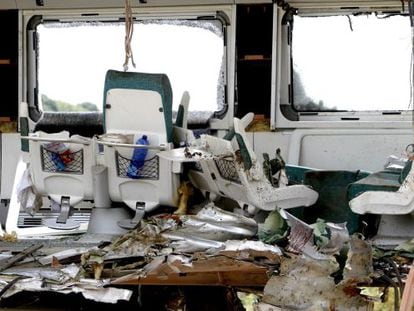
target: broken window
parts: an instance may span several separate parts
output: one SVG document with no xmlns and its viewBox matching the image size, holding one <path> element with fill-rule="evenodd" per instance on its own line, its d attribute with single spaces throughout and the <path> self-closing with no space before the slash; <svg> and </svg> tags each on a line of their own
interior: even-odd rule
<svg viewBox="0 0 414 311">
<path fill-rule="evenodd" d="M 411 109 L 410 105 L 411 99 L 411 33 L 409 17 L 401 15 L 382 15 L 375 13 L 363 14 L 328 16 L 295 16 L 292 34 L 292 69 L 293 91 L 293 106 L 296 111 L 397 111 Z"/>
<path fill-rule="evenodd" d="M 116 18 L 116 21 L 107 20 L 95 21 L 44 21 L 36 26 L 37 42 L 37 93 L 36 97 L 44 111 L 102 111 L 103 103 L 103 92 L 105 76 L 108 69 L 123 70 L 125 55 L 125 23 Z M 224 26 L 221 19 L 211 17 L 203 19 L 156 19 L 135 21 L 132 42 L 133 57 L 136 67 L 129 63 L 129 71 L 167 74 L 173 90 L 173 110 L 177 110 L 183 94 L 186 90 L 190 94 L 189 123 L 196 114 L 209 118 L 215 112 L 223 110 L 225 106 L 225 45 Z"/>
</svg>

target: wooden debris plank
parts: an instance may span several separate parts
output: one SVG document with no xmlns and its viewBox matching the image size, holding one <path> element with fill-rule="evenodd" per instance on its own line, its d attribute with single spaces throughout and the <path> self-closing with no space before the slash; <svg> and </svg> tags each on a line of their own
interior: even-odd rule
<svg viewBox="0 0 414 311">
<path fill-rule="evenodd" d="M 176 262 L 171 264 L 164 263 L 159 267 L 145 276 L 133 275 L 128 275 L 114 280 L 111 284 L 130 285 L 203 285 L 241 286 L 264 287 L 268 280 L 267 271 L 266 267 L 256 265 L 248 262 L 240 261 L 221 256 L 193 262 L 192 266 L 187 266 Z"/>
<path fill-rule="evenodd" d="M 414 305 L 414 264 L 410 269 L 405 285 L 401 302 L 400 307 L 400 311 L 410 311 L 413 309 Z"/>
</svg>

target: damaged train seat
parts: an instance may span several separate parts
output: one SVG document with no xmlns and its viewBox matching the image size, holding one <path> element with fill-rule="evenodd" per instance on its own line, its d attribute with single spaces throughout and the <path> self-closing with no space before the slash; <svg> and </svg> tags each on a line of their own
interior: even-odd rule
<svg viewBox="0 0 414 311">
<path fill-rule="evenodd" d="M 97 140 L 98 144 L 103 146 L 104 165 L 108 167 L 109 196 L 112 202 L 122 202 L 135 211 L 135 216 L 131 219 L 119 220 L 118 225 L 126 229 L 134 228 L 138 225 L 145 212 L 151 211 L 159 205 L 176 206 L 178 198 L 177 189 L 179 185 L 179 169 L 173 173 L 173 162 L 158 156 L 159 151 L 173 149 L 172 138 L 173 134 L 172 111 L 172 90 L 168 77 L 164 74 L 156 74 L 133 72 L 123 72 L 110 70 L 106 73 L 104 92 L 104 134 Z"/>
<path fill-rule="evenodd" d="M 190 179 L 195 186 L 201 189 L 205 192 L 220 196 L 228 197 L 238 202 L 241 207 L 247 207 L 250 213 L 255 213 L 258 209 L 267 211 L 271 211 L 278 208 L 283 209 L 305 206 L 309 206 L 315 203 L 318 197 L 318 193 L 304 185 L 290 185 L 274 188 L 265 175 L 261 163 L 259 163 L 255 154 L 249 143 L 244 130 L 245 126 L 244 122 L 238 118 L 234 118 L 234 133 L 233 137 L 219 138 L 208 135 L 203 135 L 202 138 L 204 147 L 211 156 L 200 159 L 199 164 L 199 169 L 192 170 L 189 174 Z"/>
<path fill-rule="evenodd" d="M 93 201 L 92 168 L 95 163 L 93 144 L 92 139 L 76 135 L 70 136 L 68 131 L 49 134 L 41 131 L 37 131 L 24 138 L 29 140 L 29 158 L 27 162 L 20 161 L 17 168 L 12 196 L 6 222 L 6 232 L 16 232 L 19 237 L 28 236 L 54 235 L 83 232 L 87 230 L 92 205 L 86 201 Z"/>
<path fill-rule="evenodd" d="M 374 240 L 377 245 L 387 246 L 396 245 L 414 235 L 413 217 L 414 207 L 414 166 L 409 158 L 401 170 L 386 170 L 374 173 L 350 185 L 348 189 L 349 205 L 352 211 L 357 214 L 377 216 L 377 231 Z"/>
</svg>

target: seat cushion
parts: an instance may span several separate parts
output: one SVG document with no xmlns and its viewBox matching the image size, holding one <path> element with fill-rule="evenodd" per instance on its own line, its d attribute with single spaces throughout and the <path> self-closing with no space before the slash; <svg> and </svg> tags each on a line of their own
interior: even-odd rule
<svg viewBox="0 0 414 311">
<path fill-rule="evenodd" d="M 397 191 L 401 185 L 400 181 L 400 172 L 392 171 L 381 171 L 379 172 L 373 173 L 368 176 L 350 184 L 348 188 L 348 199 L 349 201 L 356 197 L 362 193 L 368 191 Z"/>
<path fill-rule="evenodd" d="M 412 160 L 408 160 L 401 172 L 401 174 L 399 176 L 399 181 L 401 185 L 405 179 L 410 171 L 412 166 Z"/>
</svg>

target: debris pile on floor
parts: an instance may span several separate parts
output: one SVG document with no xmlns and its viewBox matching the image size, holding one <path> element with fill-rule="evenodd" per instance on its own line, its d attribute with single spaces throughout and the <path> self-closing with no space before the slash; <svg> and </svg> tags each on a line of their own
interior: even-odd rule
<svg viewBox="0 0 414 311">
<path fill-rule="evenodd" d="M 257 310 L 264 310 L 267 305 L 276 306 L 284 309 L 323 310 L 370 310 L 373 304 L 373 298 L 362 294 L 362 287 L 377 284 L 399 288 L 408 271 L 409 261 L 400 256 L 414 253 L 410 243 L 391 252 L 374 249 L 360 234 L 349 236 L 344 225 L 325 222 L 321 220 L 310 226 L 286 211 L 268 213 L 264 221 L 258 224 L 254 219 L 224 210 L 209 202 L 194 215 L 161 214 L 146 218 L 138 228 L 105 243 L 90 243 L 84 246 L 70 247 L 70 243 L 62 247 L 43 245 L 41 240 L 36 240 L 35 245 L 19 251 L 6 252 L 7 244 L 11 248 L 19 243 L 3 241 L 0 266 L 1 299 L 22 291 L 50 291 L 62 293 L 81 293 L 85 298 L 106 303 L 115 303 L 121 300 L 129 300 L 132 294 L 131 289 L 122 288 L 122 285 L 216 285 L 264 289 L 260 299 L 256 304 Z"/>
</svg>

